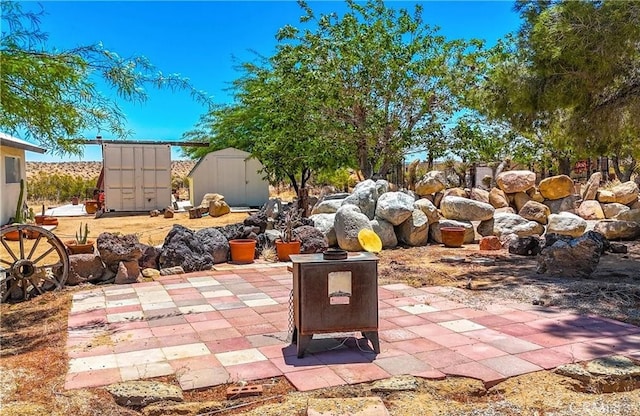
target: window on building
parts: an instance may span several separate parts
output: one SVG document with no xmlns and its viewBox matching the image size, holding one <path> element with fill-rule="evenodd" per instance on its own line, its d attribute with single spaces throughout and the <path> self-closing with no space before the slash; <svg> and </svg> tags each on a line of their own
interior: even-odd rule
<svg viewBox="0 0 640 416">
<path fill-rule="evenodd" d="M 6 183 L 19 183 L 21 178 L 20 165 L 20 159 L 16 157 L 6 156 L 5 159 L 5 179 Z"/>
</svg>

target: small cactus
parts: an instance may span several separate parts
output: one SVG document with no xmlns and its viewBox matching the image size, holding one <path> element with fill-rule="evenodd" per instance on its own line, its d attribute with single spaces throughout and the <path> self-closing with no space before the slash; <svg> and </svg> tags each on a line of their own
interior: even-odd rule
<svg viewBox="0 0 640 416">
<path fill-rule="evenodd" d="M 88 225 L 86 222 L 83 231 L 82 223 L 81 221 L 79 231 L 78 233 L 77 231 L 75 235 L 76 239 L 76 243 L 79 244 L 86 244 L 89 232 Z"/>
</svg>

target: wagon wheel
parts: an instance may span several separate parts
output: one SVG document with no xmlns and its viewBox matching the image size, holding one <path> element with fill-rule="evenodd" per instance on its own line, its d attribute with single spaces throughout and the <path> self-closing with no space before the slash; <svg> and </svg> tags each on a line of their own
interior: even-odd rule
<svg viewBox="0 0 640 416">
<path fill-rule="evenodd" d="M 67 279 L 69 270 L 69 258 L 64 245 L 52 232 L 44 228 L 31 225 L 19 224 L 4 227 L 0 229 L 0 279 L 0 302 L 27 300 L 46 291 L 62 289 Z"/>
</svg>

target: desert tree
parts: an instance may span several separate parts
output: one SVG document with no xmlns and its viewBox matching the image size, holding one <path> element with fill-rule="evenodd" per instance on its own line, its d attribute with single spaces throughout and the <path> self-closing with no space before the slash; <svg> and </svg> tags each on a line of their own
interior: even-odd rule
<svg viewBox="0 0 640 416">
<path fill-rule="evenodd" d="M 43 8 L 34 11 L 24 10 L 20 2 L 2 2 L 2 37 L 0 41 L 0 60 L 2 64 L 0 75 L 0 128 L 36 141 L 44 147 L 57 154 L 71 153 L 82 154 L 82 142 L 66 140 L 90 129 L 108 132 L 119 138 L 129 137 L 131 133 L 126 126 L 126 119 L 118 104 L 118 99 L 144 103 L 147 97 L 146 87 L 189 91 L 193 98 L 207 105 L 210 100 L 206 94 L 193 88 L 187 79 L 177 74 L 164 74 L 158 70 L 142 55 L 125 58 L 97 43 L 59 51 L 47 44 L 47 34 L 40 30 L 39 23 L 44 14 Z M 104 82 L 116 92 L 117 98 L 111 98 L 100 92 L 97 86 L 99 82 Z"/>
</svg>

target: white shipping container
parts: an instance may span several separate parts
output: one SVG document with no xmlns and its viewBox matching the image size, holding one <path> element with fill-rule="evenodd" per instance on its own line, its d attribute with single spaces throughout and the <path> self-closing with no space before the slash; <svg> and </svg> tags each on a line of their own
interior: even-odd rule
<svg viewBox="0 0 640 416">
<path fill-rule="evenodd" d="M 171 202 L 171 156 L 170 145 L 164 144 L 128 144 L 124 143 L 106 143 L 102 145 L 104 173 L 104 186 L 106 211 L 148 211 L 156 209 L 161 210 L 169 206 Z"/>
</svg>

